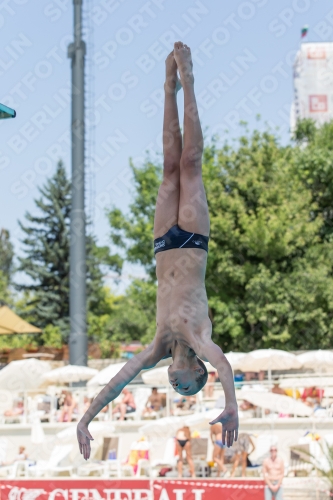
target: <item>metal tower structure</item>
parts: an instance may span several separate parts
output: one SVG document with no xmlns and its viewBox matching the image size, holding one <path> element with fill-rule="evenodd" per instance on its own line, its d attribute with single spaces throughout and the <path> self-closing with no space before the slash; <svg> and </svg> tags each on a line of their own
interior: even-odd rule
<svg viewBox="0 0 333 500">
<path fill-rule="evenodd" d="M 301 44 L 296 56 L 293 69 L 294 91 L 294 98 L 291 115 L 291 129 L 294 130 L 297 121 L 306 118 L 310 118 L 320 125 L 333 119 L 333 43 L 331 42 L 308 42 Z"/>
<path fill-rule="evenodd" d="M 69 342 L 70 364 L 87 366 L 87 349 L 88 345 L 87 338 L 86 313 L 86 229 L 85 206 L 85 156 L 84 152 L 85 142 L 84 72 L 86 47 L 82 37 L 82 0 L 73 0 L 74 14 L 74 42 L 68 46 L 68 56 L 71 60 L 72 76 L 72 109 L 71 126 L 72 148 L 72 201 L 70 231 L 70 338 Z"/>
</svg>

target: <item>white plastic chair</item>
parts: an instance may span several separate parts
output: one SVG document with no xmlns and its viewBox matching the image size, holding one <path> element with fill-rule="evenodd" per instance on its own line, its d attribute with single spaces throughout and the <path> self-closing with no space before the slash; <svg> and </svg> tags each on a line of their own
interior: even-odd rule
<svg viewBox="0 0 333 500">
<path fill-rule="evenodd" d="M 126 414 L 126 419 L 140 420 L 142 412 L 146 404 L 147 400 L 151 393 L 151 389 L 147 388 L 138 388 L 135 392 L 134 396 L 136 405 L 136 411 L 131 413 Z"/>
<path fill-rule="evenodd" d="M 251 456 L 251 460 L 257 464 L 262 464 L 265 458 L 269 457 L 269 450 L 272 445 L 277 446 L 278 444 L 278 436 L 276 435 L 263 433 L 258 436 L 255 444 L 256 448 Z"/>
<path fill-rule="evenodd" d="M 6 479 L 13 479 L 17 478 L 26 477 L 28 474 L 29 464 L 32 463 L 28 460 L 23 460 L 21 461 L 17 461 L 11 465 L 5 466 L 0 469 L 3 474 L 3 471 L 6 475 Z"/>
<path fill-rule="evenodd" d="M 12 392 L 9 391 L 4 389 L 0 389 L 0 423 L 5 423 L 6 417 L 4 416 L 4 412 L 12 408 L 14 400 Z"/>
<path fill-rule="evenodd" d="M 28 474 L 33 477 L 40 476 L 56 475 L 58 473 L 63 472 L 67 472 L 72 476 L 73 466 L 71 465 L 61 465 L 61 462 L 67 458 L 73 448 L 72 443 L 67 445 L 56 445 L 53 449 L 49 460 L 45 461 L 38 461 L 36 465 L 28 468 Z"/>
<path fill-rule="evenodd" d="M 6 459 L 8 447 L 9 442 L 8 439 L 4 438 L 5 437 L 0 437 L 0 465 L 6 461 Z"/>
<path fill-rule="evenodd" d="M 134 475 L 137 477 L 143 477 L 141 476 L 151 477 L 151 465 L 149 460 L 147 459 L 139 459 L 138 461 L 136 474 Z"/>
<path fill-rule="evenodd" d="M 117 436 L 117 440 L 116 459 L 109 459 L 107 458 L 102 461 L 97 462 L 93 463 L 84 464 L 78 467 L 77 472 L 78 476 L 88 476 L 94 472 L 100 473 L 101 477 L 121 477 L 121 462 L 119 458 L 119 454 L 121 447 L 121 438 Z"/>
</svg>

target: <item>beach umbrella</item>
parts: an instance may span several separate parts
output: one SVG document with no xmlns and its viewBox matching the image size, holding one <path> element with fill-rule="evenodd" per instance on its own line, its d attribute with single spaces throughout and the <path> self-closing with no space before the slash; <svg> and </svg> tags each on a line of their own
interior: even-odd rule
<svg viewBox="0 0 333 500">
<path fill-rule="evenodd" d="M 230 352 L 225 354 L 225 355 L 229 362 L 233 370 L 242 370 L 242 362 L 244 358 L 246 355 L 246 353 L 240 352 L 236 352 L 230 351 Z"/>
<path fill-rule="evenodd" d="M 11 408 L 13 404 L 14 396 L 12 392 L 4 389 L 0 389 L 0 414 L 3 414 L 5 410 L 7 410 Z"/>
<path fill-rule="evenodd" d="M 241 371 L 246 372 L 251 372 L 268 371 L 269 379 L 271 379 L 271 370 L 281 370 L 298 369 L 302 367 L 302 365 L 295 355 L 286 351 L 275 349 L 259 349 L 251 352 L 242 358 L 241 363 Z"/>
<path fill-rule="evenodd" d="M 41 378 L 41 382 L 50 384 L 59 383 L 57 384 L 71 383 L 89 380 L 97 374 L 98 370 L 90 368 L 85 366 L 75 365 L 65 365 L 65 366 L 52 370 L 44 374 Z"/>
<path fill-rule="evenodd" d="M 169 384 L 168 371 L 169 365 L 161 367 L 152 369 L 146 371 L 141 375 L 144 383 L 149 385 L 164 386 Z M 239 369 L 241 365 L 241 361 L 246 354 L 242 353 L 229 352 L 225 354 L 231 366 L 234 370 Z M 208 372 L 217 372 L 216 368 L 212 366 L 209 362 L 204 362 L 205 365 Z"/>
<path fill-rule="evenodd" d="M 320 350 L 314 350 L 303 353 L 297 356 L 297 358 L 300 362 L 304 368 L 309 368 L 315 370 L 319 372 L 333 372 L 333 352 L 328 350 L 324 350 L 318 349 Z"/>
<path fill-rule="evenodd" d="M 98 386 L 102 385 L 102 386 L 107 384 L 121 369 L 125 366 L 126 362 L 121 362 L 123 363 L 119 363 L 111 364 L 102 370 L 97 373 L 96 375 L 91 378 L 87 384 L 88 387 Z"/>
<path fill-rule="evenodd" d="M 42 330 L 30 324 L 21 318 L 17 315 L 7 306 L 0 306 L 0 334 L 13 334 L 36 333 L 41 333 Z"/>
<path fill-rule="evenodd" d="M 254 405 L 275 412 L 285 414 L 289 414 L 307 417 L 313 415 L 313 409 L 300 401 L 284 395 L 276 394 L 270 392 L 254 391 L 244 391 L 246 390 L 236 393 L 239 399 L 245 400 Z"/>
<path fill-rule="evenodd" d="M 45 361 L 40 361 L 36 359 L 25 359 L 11 362 L 0 371 L 0 389 L 3 389 L 14 392 L 25 391 L 32 389 L 36 389 L 40 384 L 41 377 L 47 372 L 51 371 L 51 367 L 49 363 Z"/>
<path fill-rule="evenodd" d="M 241 370 L 242 368 L 242 360 L 246 355 L 246 353 L 240 352 L 234 352 L 230 351 L 229 353 L 225 353 L 225 356 L 229 362 L 233 370 Z M 204 362 L 208 372 L 212 371 L 216 371 L 216 367 L 215 369 L 209 362 Z"/>
<path fill-rule="evenodd" d="M 141 374 L 141 376 L 145 384 L 156 386 L 164 386 L 169 384 L 168 373 L 169 364 L 168 366 L 165 366 L 149 370 L 146 371 Z"/>
</svg>

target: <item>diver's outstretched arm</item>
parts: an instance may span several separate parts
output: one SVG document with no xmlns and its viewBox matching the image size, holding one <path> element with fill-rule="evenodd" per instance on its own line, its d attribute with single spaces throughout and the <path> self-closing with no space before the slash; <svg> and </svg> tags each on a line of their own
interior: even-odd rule
<svg viewBox="0 0 333 500">
<path fill-rule="evenodd" d="M 220 348 L 209 338 L 206 338 L 195 351 L 198 356 L 202 359 L 210 362 L 213 367 L 217 369 L 218 375 L 222 385 L 225 395 L 225 400 L 226 402 L 224 411 L 214 420 L 209 424 L 222 423 L 222 440 L 223 444 L 227 444 L 228 447 L 232 446 L 234 440 L 237 440 L 238 436 L 238 428 L 239 424 L 238 419 L 238 407 L 235 393 L 233 373 L 230 364 Z"/>
<path fill-rule="evenodd" d="M 163 356 L 156 349 L 153 341 L 146 349 L 130 359 L 114 378 L 113 377 L 100 393 L 96 397 L 78 424 L 77 429 L 77 436 L 81 453 L 87 461 L 90 455 L 90 442 L 93 438 L 88 429 L 88 425 L 99 412 L 119 395 L 125 386 L 135 378 L 139 374 L 142 369 L 152 368 Z"/>
</svg>

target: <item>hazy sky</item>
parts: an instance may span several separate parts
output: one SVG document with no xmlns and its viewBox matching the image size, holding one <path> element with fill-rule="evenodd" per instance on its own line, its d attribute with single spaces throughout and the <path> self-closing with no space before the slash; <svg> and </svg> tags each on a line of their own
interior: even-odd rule
<svg viewBox="0 0 333 500">
<path fill-rule="evenodd" d="M 192 48 L 196 86 L 202 124 L 223 137 L 227 134 L 235 138 L 239 133 L 238 121 L 245 120 L 251 129 L 258 125 L 256 115 L 261 114 L 260 128 L 266 122 L 280 127 L 282 140 L 289 140 L 289 113 L 293 95 L 292 66 L 295 54 L 300 42 L 300 29 L 307 23 L 310 27 L 307 41 L 330 41 L 333 37 L 333 11 L 326 0 L 257 0 L 228 2 L 224 0 L 149 0 L 84 0 L 84 22 L 87 29 L 87 113 L 89 117 L 87 150 L 90 158 L 87 167 L 87 213 L 94 216 L 94 231 L 100 243 L 108 243 L 108 225 L 104 210 L 114 204 L 125 211 L 131 200 L 131 179 L 128 164 L 129 156 L 141 162 L 146 149 L 161 152 L 164 61 L 174 41 L 182 40 Z M 57 160 L 61 157 L 70 173 L 70 61 L 67 57 L 67 46 L 72 39 L 72 2 L 68 0 L 35 2 L 31 0 L 0 0 L 1 45 L 0 50 L 1 102 L 17 109 L 16 119 L 0 121 L 0 227 L 9 228 L 17 253 L 21 253 L 20 232 L 17 221 L 23 220 L 26 210 L 34 212 L 34 200 L 38 195 L 38 189 L 54 171 Z M 182 95 L 178 97 L 182 110 Z"/>
</svg>

